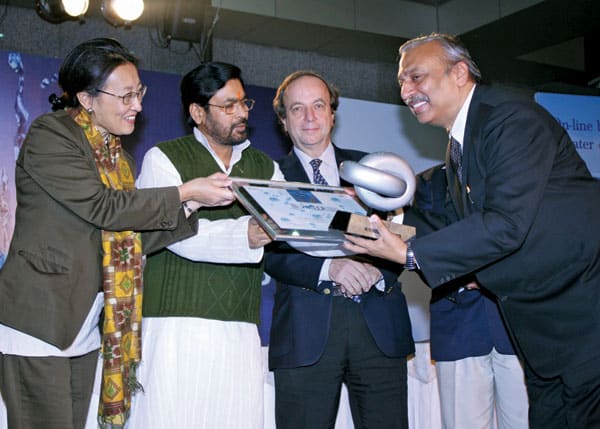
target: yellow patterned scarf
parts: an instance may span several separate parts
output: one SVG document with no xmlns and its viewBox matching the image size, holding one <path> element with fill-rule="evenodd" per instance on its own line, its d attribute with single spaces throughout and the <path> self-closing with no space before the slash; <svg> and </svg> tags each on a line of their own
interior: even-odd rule
<svg viewBox="0 0 600 429">
<path fill-rule="evenodd" d="M 104 316 L 102 346 L 103 366 L 101 396 L 99 408 L 99 423 L 102 428 L 123 428 L 128 417 L 131 404 L 131 395 L 142 386 L 136 380 L 135 371 L 141 355 L 142 277 L 142 254 L 140 234 L 132 231 L 106 231 L 102 230 L 103 264 Z M 119 190 L 134 190 L 134 178 L 128 162 L 121 156 L 122 149 L 119 138 L 109 134 L 106 138 L 93 126 L 90 116 L 83 108 L 73 118 L 82 128 L 94 152 L 95 162 L 103 183 L 107 188 Z"/>
</svg>

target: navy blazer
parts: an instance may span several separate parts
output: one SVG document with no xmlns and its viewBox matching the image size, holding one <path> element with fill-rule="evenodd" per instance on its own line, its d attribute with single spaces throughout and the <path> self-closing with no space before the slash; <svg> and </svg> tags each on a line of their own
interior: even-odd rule
<svg viewBox="0 0 600 429">
<path fill-rule="evenodd" d="M 576 372 L 588 362 L 600 359 L 600 215 L 600 181 L 593 178 L 566 132 L 548 112 L 532 100 L 490 87 L 477 85 L 469 108 L 463 145 L 463 185 L 461 194 L 452 193 L 460 217 L 459 221 L 413 241 L 413 250 L 427 283 L 434 288 L 469 274 L 475 274 L 480 284 L 498 297 L 501 310 L 516 341 L 515 346 L 533 370 L 540 376 L 549 377 Z"/>
<path fill-rule="evenodd" d="M 323 293 L 324 289 L 331 286 L 331 282 L 317 282 L 324 259 L 307 255 L 292 249 L 286 245 L 276 242 L 267 251 L 265 257 L 265 271 L 277 280 L 269 347 L 269 369 L 290 368 L 310 365 L 318 361 L 324 350 L 328 338 L 332 304 L 332 299 L 342 299 Z M 388 357 L 405 357 L 415 351 L 406 301 L 398 280 L 400 266 L 382 261 L 373 264 L 380 268 L 386 281 L 386 292 L 381 292 L 373 288 L 363 296 L 359 304 L 369 329 L 379 349 Z M 288 181 L 311 182 L 293 151 L 279 162 L 280 168 Z M 336 159 L 338 164 L 345 160 L 359 161 L 366 153 L 340 149 L 334 146 Z M 343 187 L 350 184 L 342 182 Z"/>
<path fill-rule="evenodd" d="M 496 299 L 490 292 L 484 289 L 466 290 L 460 284 L 437 288 L 433 290 L 430 306 L 431 319 L 430 326 L 430 336 L 431 358 L 436 361 L 453 361 L 470 357 L 488 355 L 494 347 L 501 354 L 515 354 L 510 338 L 500 314 Z M 417 183 L 413 206 L 421 210 L 407 209 L 405 216 L 405 223 L 410 224 L 414 216 L 418 216 L 422 210 L 439 217 L 439 225 L 424 229 L 418 228 L 417 236 L 424 235 L 459 220 L 448 190 L 445 164 L 439 164 L 417 175 Z"/>
</svg>

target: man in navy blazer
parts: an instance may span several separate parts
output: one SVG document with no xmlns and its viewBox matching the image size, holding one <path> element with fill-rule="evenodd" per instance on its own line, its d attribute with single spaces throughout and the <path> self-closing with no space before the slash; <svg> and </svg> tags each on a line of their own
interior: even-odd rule
<svg viewBox="0 0 600 429">
<path fill-rule="evenodd" d="M 331 428 L 335 423 L 342 383 L 348 388 L 352 416 L 356 427 L 373 428 L 408 428 L 407 407 L 407 356 L 415 351 L 406 301 L 397 279 L 401 265 L 362 258 L 344 257 L 326 258 L 301 253 L 285 245 L 274 243 L 273 249 L 265 255 L 266 271 L 278 281 L 275 297 L 269 349 L 269 364 L 275 375 L 277 428 Z M 295 146 L 290 155 L 280 161 L 280 167 L 288 181 L 295 181 L 350 186 L 339 179 L 338 166 L 344 160 L 358 161 L 365 153 L 340 149 L 332 144 L 331 136 L 338 99 L 338 91 L 320 76 L 307 70 L 289 75 L 280 86 L 274 100 L 274 109 Z M 311 167 L 310 162 L 316 158 L 322 160 L 317 168 Z"/>
<path fill-rule="evenodd" d="M 475 279 L 466 279 L 459 283 L 453 283 L 433 289 L 430 307 L 430 339 L 431 357 L 435 364 L 440 396 L 442 428 L 455 428 L 472 427 L 508 429 L 528 429 L 528 402 L 522 365 L 515 352 L 494 296 L 488 290 L 478 287 Z M 405 210 L 404 223 L 417 226 L 417 237 L 423 236 L 459 220 L 447 187 L 446 167 L 441 163 L 418 174 L 416 190 L 412 206 Z M 420 217 L 426 212 L 429 216 L 426 222 Z"/>
<path fill-rule="evenodd" d="M 400 48 L 399 80 L 402 98 L 420 122 L 444 127 L 462 148 L 462 158 L 447 156 L 449 188 L 460 220 L 407 244 L 390 234 L 379 220 L 373 217 L 373 223 L 381 232 L 380 238 L 370 242 L 350 237 L 347 248 L 402 263 L 408 268 L 418 268 L 430 286 L 434 288 L 473 274 L 481 286 L 496 296 L 518 352 L 525 362 L 526 381 L 530 404 L 529 419 L 532 428 L 600 428 L 600 181 L 593 178 L 567 133 L 547 111 L 530 99 L 478 83 L 481 74 L 464 46 L 451 36 L 434 34 L 409 41 Z"/>
</svg>

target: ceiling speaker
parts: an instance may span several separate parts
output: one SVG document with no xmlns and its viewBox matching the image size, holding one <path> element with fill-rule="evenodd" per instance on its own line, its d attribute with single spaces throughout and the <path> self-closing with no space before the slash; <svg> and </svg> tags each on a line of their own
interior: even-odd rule
<svg viewBox="0 0 600 429">
<path fill-rule="evenodd" d="M 171 0 L 167 2 L 164 21 L 164 33 L 167 38 L 171 39 L 195 42 L 201 42 L 202 36 L 205 26 L 205 17 L 210 5 L 210 0 Z"/>
</svg>

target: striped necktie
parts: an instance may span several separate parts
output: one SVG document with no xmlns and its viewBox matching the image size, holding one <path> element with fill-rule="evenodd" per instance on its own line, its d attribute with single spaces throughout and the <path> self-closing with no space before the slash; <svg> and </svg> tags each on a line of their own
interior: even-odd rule
<svg viewBox="0 0 600 429">
<path fill-rule="evenodd" d="M 322 159 L 315 158 L 310 161 L 310 164 L 313 170 L 313 184 L 328 185 L 328 183 L 322 175 L 320 171 L 320 166 L 322 163 Z M 343 296 L 342 292 L 338 284 L 333 283 L 332 290 L 332 296 Z M 354 296 L 346 297 L 357 303 L 361 302 L 361 297 L 358 295 Z"/>
<path fill-rule="evenodd" d="M 450 143 L 449 141 L 450 149 L 450 159 L 453 168 L 457 176 L 460 183 L 462 184 L 462 149 L 458 141 L 452 137 L 450 137 Z"/>
</svg>

